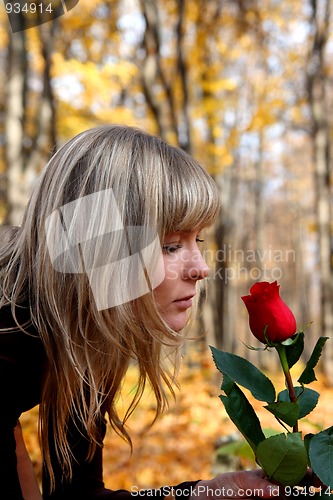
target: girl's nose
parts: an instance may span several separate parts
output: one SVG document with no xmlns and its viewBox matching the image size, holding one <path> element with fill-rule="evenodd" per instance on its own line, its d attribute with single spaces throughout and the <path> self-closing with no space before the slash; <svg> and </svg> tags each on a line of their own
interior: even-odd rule
<svg viewBox="0 0 333 500">
<path fill-rule="evenodd" d="M 187 279 L 197 280 L 201 280 L 207 277 L 209 272 L 209 268 L 199 250 L 193 253 L 186 263 L 184 270 L 184 278 Z"/>
</svg>

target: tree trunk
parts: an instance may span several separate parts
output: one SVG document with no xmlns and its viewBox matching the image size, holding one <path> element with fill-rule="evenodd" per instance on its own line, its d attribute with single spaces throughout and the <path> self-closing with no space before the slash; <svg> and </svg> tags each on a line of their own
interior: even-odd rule
<svg viewBox="0 0 333 500">
<path fill-rule="evenodd" d="M 319 9 L 318 0 L 311 0 L 312 11 L 311 24 L 314 34 L 313 45 L 309 56 L 307 77 L 309 101 L 312 119 L 312 131 L 316 203 L 316 208 L 318 235 L 319 259 L 321 291 L 321 335 L 333 338 L 333 277 L 331 227 L 332 214 L 330 178 L 331 174 L 330 165 L 329 126 L 327 119 L 327 111 L 326 84 L 324 62 L 324 54 L 329 31 L 330 0 L 324 0 L 323 9 Z M 333 346 L 327 346 L 324 352 L 325 371 L 329 382 L 333 385 Z"/>
<path fill-rule="evenodd" d="M 183 38 L 184 32 L 185 0 L 178 0 L 179 8 L 179 12 L 178 21 L 176 29 L 177 39 L 177 46 L 178 68 L 180 79 L 183 99 L 180 120 L 178 128 L 179 140 L 180 147 L 190 154 L 192 154 L 192 150 L 191 129 L 190 124 L 189 101 L 188 72 L 184 53 Z"/>
<path fill-rule="evenodd" d="M 24 30 L 15 33 L 9 32 L 9 46 L 7 92 L 6 100 L 5 123 L 6 142 L 5 155 L 6 159 L 7 195 L 7 214 L 4 221 L 5 224 L 11 222 L 15 224 L 19 223 L 22 212 L 22 206 L 25 203 L 24 188 L 21 178 L 23 161 L 23 140 L 24 136 L 23 127 L 25 110 L 24 106 L 25 102 L 27 71 L 27 61 L 26 38 Z M 24 17 L 17 14 L 23 26 L 24 21 Z"/>
<path fill-rule="evenodd" d="M 178 139 L 177 122 L 174 99 L 171 85 L 168 81 L 161 65 L 161 29 L 160 24 L 158 2 L 154 0 L 141 0 L 141 9 L 146 23 L 146 27 L 143 39 L 143 46 L 145 50 L 145 56 L 144 61 L 140 65 L 143 88 L 147 102 L 155 118 L 159 133 L 162 138 L 168 142 L 178 145 Z M 163 95 L 159 95 L 162 87 Z"/>
<path fill-rule="evenodd" d="M 9 33 L 9 45 L 7 93 L 5 116 L 5 129 L 6 137 L 5 154 L 6 164 L 5 183 L 7 190 L 7 211 L 3 221 L 3 224 L 20 225 L 23 213 L 31 193 L 33 183 L 38 171 L 48 158 L 54 149 L 56 141 L 55 126 L 55 112 L 50 77 L 50 57 L 52 49 L 55 27 L 55 21 L 42 25 L 39 29 L 42 42 L 42 53 L 44 61 L 44 71 L 41 77 L 43 82 L 43 90 L 40 95 L 32 126 L 27 126 L 26 108 L 29 104 L 29 96 L 26 82 L 28 77 L 29 70 L 26 43 L 26 32 L 24 28 L 24 16 L 18 13 L 23 30 L 15 33 Z"/>
</svg>

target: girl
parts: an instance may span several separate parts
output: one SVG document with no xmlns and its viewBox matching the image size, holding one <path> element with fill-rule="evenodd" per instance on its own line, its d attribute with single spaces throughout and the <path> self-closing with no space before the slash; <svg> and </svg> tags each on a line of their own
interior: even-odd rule
<svg viewBox="0 0 333 500">
<path fill-rule="evenodd" d="M 197 291 L 197 283 L 207 276 L 208 269 L 198 248 L 201 230 L 214 222 L 219 210 L 218 193 L 214 182 L 194 160 L 182 151 L 136 129 L 118 126 L 102 126 L 83 132 L 63 146 L 52 158 L 42 173 L 31 197 L 20 228 L 2 230 L 0 249 L 0 378 L 1 392 L 0 425 L 0 497 L 6 499 L 23 499 L 22 491 L 28 491 L 20 460 L 22 453 L 16 453 L 14 429 L 21 413 L 40 403 L 40 436 L 44 462 L 43 481 L 43 498 L 51 500 L 112 498 L 116 500 L 131 498 L 131 492 L 106 490 L 102 477 L 102 446 L 106 428 L 105 414 L 112 428 L 130 442 L 125 422 L 139 401 L 148 381 L 156 396 L 156 417 L 167 407 L 167 390 L 172 391 L 190 310 Z M 269 496 L 270 486 L 259 471 L 221 475 L 211 481 L 183 483 L 175 488 L 179 497 L 225 498 L 226 492 L 262 488 L 262 496 Z M 127 368 L 132 361 L 137 363 L 139 376 L 136 393 L 123 421 L 118 415 L 116 403 Z M 21 436 L 16 427 L 17 451 L 22 450 Z M 208 488 L 221 492 L 207 495 Z"/>
</svg>

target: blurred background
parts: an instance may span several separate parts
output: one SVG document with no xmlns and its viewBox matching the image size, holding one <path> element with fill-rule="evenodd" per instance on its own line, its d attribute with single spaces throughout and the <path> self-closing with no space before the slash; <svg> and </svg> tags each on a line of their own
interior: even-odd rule
<svg viewBox="0 0 333 500">
<path fill-rule="evenodd" d="M 111 487 L 158 486 L 211 475 L 216 440 L 235 430 L 226 417 L 218 397 L 220 380 L 210 358 L 208 344 L 246 357 L 270 372 L 274 372 L 277 360 L 247 349 L 244 344 L 256 345 L 249 331 L 247 314 L 240 298 L 257 281 L 278 281 L 281 286 L 281 296 L 293 311 L 300 329 L 313 322 L 306 332 L 305 362 L 319 336 L 333 337 L 333 201 L 331 143 L 333 132 L 333 6 L 330 0 L 137 0 L 80 1 L 71 10 L 50 22 L 27 29 L 28 21 L 24 13 L 16 13 L 16 25 L 21 30 L 13 33 L 4 7 L 0 6 L 0 222 L 5 225 L 19 225 L 36 178 L 52 153 L 67 140 L 84 129 L 105 123 L 127 124 L 142 128 L 185 150 L 201 162 L 218 183 L 222 206 L 221 216 L 214 228 L 207 232 L 205 254 L 211 268 L 205 305 L 193 330 L 194 335 L 205 332 L 205 336 L 188 343 L 178 401 L 147 437 L 143 432 L 153 405 L 149 395 L 134 418 L 135 452 L 131 459 L 128 447 L 112 434 L 106 446 L 106 481 Z M 323 401 L 333 385 L 333 343 L 328 341 L 320 364 Z M 26 439 L 38 473 L 40 466 L 35 410 L 24 417 Z M 328 404 L 317 414 L 318 426 L 329 426 Z M 128 393 L 134 383 L 129 373 Z"/>
</svg>

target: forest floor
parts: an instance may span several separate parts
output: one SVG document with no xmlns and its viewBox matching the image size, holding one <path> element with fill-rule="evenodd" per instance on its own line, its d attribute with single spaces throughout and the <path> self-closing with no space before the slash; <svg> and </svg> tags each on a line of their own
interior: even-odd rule
<svg viewBox="0 0 333 500">
<path fill-rule="evenodd" d="M 154 417 L 154 399 L 151 393 L 145 393 L 138 407 L 128 421 L 128 429 L 133 441 L 133 450 L 113 431 L 109 428 L 104 443 L 104 479 L 107 488 L 115 489 L 147 488 L 178 484 L 182 481 L 213 477 L 215 472 L 222 469 L 217 467 L 216 453 L 217 443 L 229 436 L 235 436 L 236 428 L 229 419 L 219 398 L 221 378 L 208 353 L 189 363 L 183 363 L 179 377 L 180 389 L 176 391 L 176 401 L 170 400 L 170 409 L 160 417 L 150 430 L 145 430 Z M 315 433 L 332 425 L 332 410 L 333 390 L 324 383 L 322 375 L 318 373 L 319 381 L 311 384 L 311 388 L 318 391 L 321 395 L 317 406 L 312 413 L 301 421 L 300 430 L 305 434 L 311 432 Z M 25 440 L 37 474 L 40 480 L 41 472 L 41 457 L 38 444 L 37 429 L 38 407 L 21 416 Z M 257 413 L 264 429 L 273 429 L 283 433 L 283 429 L 269 412 L 263 408 L 264 404 L 249 398 Z M 136 372 L 134 367 L 129 369 L 122 393 L 128 397 L 123 396 L 119 404 L 120 412 L 129 405 L 136 382 Z M 237 459 L 230 458 L 231 468 L 255 468 L 255 463 L 251 458 L 244 456 Z M 278 390 L 284 390 L 283 379 L 281 374 L 268 374 Z"/>
</svg>

